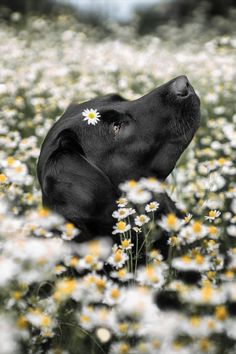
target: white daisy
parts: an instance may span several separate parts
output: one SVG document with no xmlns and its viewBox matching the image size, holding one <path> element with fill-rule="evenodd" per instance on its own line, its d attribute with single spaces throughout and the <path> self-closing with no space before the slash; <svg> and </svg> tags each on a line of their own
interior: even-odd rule
<svg viewBox="0 0 236 354">
<path fill-rule="evenodd" d="M 143 214 L 138 216 L 135 218 L 135 224 L 140 227 L 148 222 L 150 219 L 149 217 Z"/>
<path fill-rule="evenodd" d="M 131 229 L 131 225 L 126 223 L 127 222 L 121 221 L 119 221 L 114 227 L 113 225 L 114 231 L 113 230 L 112 234 L 123 233 L 124 233 Z"/>
<path fill-rule="evenodd" d="M 149 266 L 139 268 L 137 276 L 137 280 L 140 284 L 149 286 L 153 286 L 155 288 L 161 287 L 162 286 L 164 282 L 164 278 L 162 269 L 159 267 L 152 265 L 147 265 Z"/>
<path fill-rule="evenodd" d="M 93 308 L 85 307 L 82 311 L 81 313 L 77 313 L 77 317 L 80 324 L 83 328 L 87 330 L 91 330 L 94 326 L 94 313 L 92 309 Z"/>
<path fill-rule="evenodd" d="M 192 218 L 193 215 L 190 213 L 188 213 L 184 218 L 184 222 L 185 224 L 189 223 L 189 222 Z"/>
<path fill-rule="evenodd" d="M 109 284 L 105 292 L 105 294 L 103 302 L 108 305 L 112 306 L 117 304 L 119 303 L 123 300 L 124 294 L 123 290 L 116 285 L 114 284 Z"/>
<path fill-rule="evenodd" d="M 141 178 L 139 182 L 141 188 L 147 189 L 155 193 L 164 193 L 165 191 L 165 186 L 163 182 L 162 183 L 159 181 L 154 177 L 150 177 L 148 178 Z"/>
<path fill-rule="evenodd" d="M 163 216 L 162 219 L 158 223 L 161 227 L 168 231 L 175 231 L 179 230 L 182 224 L 180 219 L 177 218 L 174 214 L 170 213 L 166 216 Z"/>
<path fill-rule="evenodd" d="M 127 196 L 128 200 L 134 203 L 139 204 L 143 204 L 149 202 L 152 197 L 152 195 L 149 191 L 141 189 L 142 188 L 134 188 L 128 192 Z"/>
<path fill-rule="evenodd" d="M 78 271 L 85 270 L 83 269 L 94 270 L 99 270 L 102 268 L 103 264 L 101 261 L 99 261 L 97 257 L 93 255 L 87 254 L 89 255 L 87 255 L 81 259 L 80 259 L 78 263 L 75 267 L 77 270 Z"/>
<path fill-rule="evenodd" d="M 181 229 L 179 233 L 178 238 L 182 245 L 183 244 L 189 244 L 194 242 L 203 238 L 207 235 L 208 231 L 207 227 L 197 220 L 191 220 L 191 222 L 185 227 Z"/>
<path fill-rule="evenodd" d="M 118 219 L 121 220 L 119 219 L 124 219 L 130 215 L 134 214 L 135 212 L 135 210 L 131 208 L 119 208 L 118 210 L 113 212 L 112 215 L 113 217 Z"/>
<path fill-rule="evenodd" d="M 118 206 L 118 207 L 123 208 L 128 204 L 128 200 L 125 198 L 122 197 L 117 200 L 116 201 L 116 202 Z"/>
<path fill-rule="evenodd" d="M 99 118 L 101 117 L 100 113 L 96 110 L 98 109 L 85 109 L 82 113 L 82 114 L 84 117 L 84 119 L 83 120 L 88 122 L 88 125 L 93 124 L 91 125 L 96 125 L 100 120 Z"/>
<path fill-rule="evenodd" d="M 184 255 L 181 257 L 177 257 L 173 259 L 172 264 L 173 268 L 174 268 L 181 271 L 197 271 L 202 272 L 209 271 L 211 267 L 210 259 L 209 256 L 205 256 L 205 257 L 200 254 L 196 254 L 194 258 L 192 258 L 188 255 Z"/>
<path fill-rule="evenodd" d="M 110 273 L 111 277 L 118 279 L 120 280 L 118 281 L 125 282 L 133 278 L 133 274 L 129 273 L 126 268 L 121 268 L 121 269 L 114 271 L 113 271 Z"/>
<path fill-rule="evenodd" d="M 120 190 L 122 190 L 124 192 L 129 192 L 134 189 L 139 188 L 140 186 L 139 182 L 136 181 L 132 179 L 130 180 L 129 180 L 119 185 Z"/>
<path fill-rule="evenodd" d="M 145 210 L 145 211 L 149 213 L 150 212 L 155 212 L 159 207 L 159 203 L 158 203 L 155 201 L 153 201 L 146 205 Z"/>
<path fill-rule="evenodd" d="M 77 236 L 79 235 L 79 230 L 71 223 L 67 223 L 61 227 L 62 234 L 61 236 L 63 240 L 69 241 L 73 239 Z"/>
<path fill-rule="evenodd" d="M 205 218 L 205 219 L 210 221 L 210 222 L 214 220 L 220 216 L 221 214 L 222 213 L 218 210 L 210 210 L 207 217 L 206 215 Z"/>
<path fill-rule="evenodd" d="M 123 250 L 118 248 L 117 245 L 115 245 L 112 251 L 113 251 L 111 256 L 109 257 L 107 262 L 111 265 L 117 269 L 122 268 L 127 260 L 128 260 L 128 258 L 127 254 L 123 252 Z"/>
<path fill-rule="evenodd" d="M 121 241 L 121 245 L 120 247 L 124 250 L 128 250 L 132 249 L 132 248 L 134 244 L 130 242 L 132 241 L 129 239 L 125 239 Z"/>
</svg>

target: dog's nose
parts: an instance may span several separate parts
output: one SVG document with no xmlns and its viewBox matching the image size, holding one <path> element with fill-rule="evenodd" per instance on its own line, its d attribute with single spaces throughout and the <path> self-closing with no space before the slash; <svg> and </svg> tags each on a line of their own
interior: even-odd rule
<svg viewBox="0 0 236 354">
<path fill-rule="evenodd" d="M 190 92 L 191 88 L 190 84 L 186 76 L 179 76 L 174 82 L 172 85 L 172 89 L 174 93 L 178 96 L 184 97 L 188 96 L 189 92 Z"/>
</svg>

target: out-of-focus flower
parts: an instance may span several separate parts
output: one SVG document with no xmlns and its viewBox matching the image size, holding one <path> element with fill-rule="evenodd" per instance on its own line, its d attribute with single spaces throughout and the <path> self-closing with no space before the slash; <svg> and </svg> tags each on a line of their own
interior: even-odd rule
<svg viewBox="0 0 236 354">
<path fill-rule="evenodd" d="M 136 225 L 140 227 L 149 222 L 150 220 L 150 219 L 147 215 L 141 214 L 143 215 L 138 215 L 135 219 L 134 221 Z"/>
<path fill-rule="evenodd" d="M 122 268 L 127 260 L 129 259 L 128 255 L 121 249 L 119 249 L 115 247 L 114 249 L 113 247 L 113 252 L 111 256 L 108 259 L 108 263 L 115 267 L 116 268 Z"/>
<path fill-rule="evenodd" d="M 159 207 L 159 203 L 155 202 L 157 201 L 152 201 L 154 202 L 149 202 L 151 203 L 147 204 L 145 208 L 146 212 L 150 213 L 151 212 L 155 212 Z"/>
<path fill-rule="evenodd" d="M 175 215 L 170 213 L 166 216 L 163 216 L 160 222 L 157 223 L 163 228 L 168 231 L 175 231 L 179 230 L 179 229 L 181 225 L 182 224 L 180 219 L 178 219 Z"/>
<path fill-rule="evenodd" d="M 217 210 L 210 210 L 207 216 L 205 216 L 205 219 L 210 221 L 210 222 L 216 219 L 217 218 L 221 215 L 221 212 Z"/>
</svg>

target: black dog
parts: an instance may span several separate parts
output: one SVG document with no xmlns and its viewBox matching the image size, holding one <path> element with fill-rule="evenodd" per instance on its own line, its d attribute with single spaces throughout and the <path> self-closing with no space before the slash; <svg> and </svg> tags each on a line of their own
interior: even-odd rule
<svg viewBox="0 0 236 354">
<path fill-rule="evenodd" d="M 170 174 L 180 156 L 192 139 L 199 125 L 200 117 L 200 101 L 186 77 L 180 76 L 157 88 L 146 95 L 134 101 L 129 101 L 116 94 L 112 94 L 90 100 L 81 104 L 72 104 L 54 125 L 49 132 L 43 143 L 37 169 L 38 178 L 42 189 L 43 204 L 61 214 L 67 219 L 91 235 L 96 235 L 110 233 L 114 222 L 111 216 L 112 212 L 116 207 L 115 201 L 119 196 L 118 186 L 122 181 L 148 176 L 153 176 L 163 180 Z M 101 115 L 99 123 L 95 126 L 87 124 L 82 114 L 83 110 L 92 108 L 98 110 Z"/>
</svg>

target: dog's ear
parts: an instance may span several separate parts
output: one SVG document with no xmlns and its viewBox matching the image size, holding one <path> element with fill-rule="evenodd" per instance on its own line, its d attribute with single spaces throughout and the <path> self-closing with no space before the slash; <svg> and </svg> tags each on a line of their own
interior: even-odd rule
<svg viewBox="0 0 236 354">
<path fill-rule="evenodd" d="M 79 142 L 76 133 L 70 129 L 64 129 L 56 138 L 55 149 L 49 157 L 43 167 L 43 172 L 41 169 L 41 186 L 43 194 L 43 204 L 64 216 L 65 218 L 89 233 L 95 232 L 95 226 L 99 226 L 100 232 L 106 233 L 106 230 L 110 230 L 113 221 L 111 216 L 112 212 L 115 208 L 115 202 L 116 196 L 115 191 L 108 177 L 97 167 L 87 159 Z"/>
</svg>

